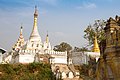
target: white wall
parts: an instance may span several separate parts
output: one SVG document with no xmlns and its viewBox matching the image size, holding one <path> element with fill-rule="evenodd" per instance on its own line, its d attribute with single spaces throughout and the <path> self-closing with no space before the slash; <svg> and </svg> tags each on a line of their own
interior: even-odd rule
<svg viewBox="0 0 120 80">
<path fill-rule="evenodd" d="M 19 57 L 19 63 L 30 63 L 34 62 L 34 55 L 27 54 L 23 55 L 20 54 Z"/>
<path fill-rule="evenodd" d="M 78 65 L 84 64 L 88 64 L 88 60 L 89 60 L 88 56 L 83 52 L 72 52 L 72 60 L 73 64 Z"/>
<path fill-rule="evenodd" d="M 52 59 L 51 63 L 63 64 L 67 64 L 67 58 L 61 57 L 54 57 L 56 58 Z"/>
</svg>

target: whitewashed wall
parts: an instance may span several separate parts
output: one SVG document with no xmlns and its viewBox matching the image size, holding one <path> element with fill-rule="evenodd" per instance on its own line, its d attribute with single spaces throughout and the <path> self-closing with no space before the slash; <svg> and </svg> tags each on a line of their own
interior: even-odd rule
<svg viewBox="0 0 120 80">
<path fill-rule="evenodd" d="M 72 61 L 74 65 L 75 65 L 88 64 L 89 58 L 84 52 L 72 52 Z"/>
<path fill-rule="evenodd" d="M 34 62 L 34 55 L 26 54 L 24 55 L 19 55 L 19 63 L 30 63 Z"/>
</svg>

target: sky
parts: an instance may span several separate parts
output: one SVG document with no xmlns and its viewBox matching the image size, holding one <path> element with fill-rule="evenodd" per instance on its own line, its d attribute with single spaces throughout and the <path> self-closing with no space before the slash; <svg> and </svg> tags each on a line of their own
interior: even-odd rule
<svg viewBox="0 0 120 80">
<path fill-rule="evenodd" d="M 62 42 L 66 42 L 72 46 L 73 47 L 85 47 L 88 43 L 84 38 L 84 31 L 87 27 L 89 24 L 93 24 L 95 20 L 101 19 L 106 20 L 110 18 L 108 17 L 112 17 L 114 18 L 117 14 L 119 17 L 120 13 L 120 4 L 119 6 L 120 0 L 0 0 L 0 43 L 0 47 L 1 47 L 7 50 L 10 50 L 17 40 L 18 39 L 21 25 L 23 26 L 23 35 L 26 41 L 27 39 L 28 41 L 33 25 L 33 21 L 34 15 L 33 17 L 34 11 L 35 6 L 36 4 L 39 12 L 38 21 L 38 27 L 39 33 L 42 39 L 42 43 L 43 41 L 44 43 L 47 32 L 48 31 L 49 36 L 51 44 L 54 48 L 54 46 L 59 44 Z"/>
</svg>

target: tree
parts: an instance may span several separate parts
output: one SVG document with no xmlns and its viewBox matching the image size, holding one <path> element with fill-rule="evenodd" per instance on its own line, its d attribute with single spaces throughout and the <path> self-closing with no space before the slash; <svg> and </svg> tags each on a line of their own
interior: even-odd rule
<svg viewBox="0 0 120 80">
<path fill-rule="evenodd" d="M 88 48 L 84 47 L 80 48 L 78 47 L 74 47 L 74 50 L 72 51 L 76 52 L 87 51 L 89 51 Z"/>
<path fill-rule="evenodd" d="M 66 51 L 70 52 L 68 51 L 72 50 L 72 47 L 67 43 L 63 42 L 59 45 L 54 46 L 54 49 L 52 50 L 58 51 L 62 51 L 62 52 Z"/>
<path fill-rule="evenodd" d="M 104 37 L 105 33 L 104 30 L 106 23 L 104 20 L 95 20 L 94 24 L 92 26 L 91 24 L 89 25 L 88 26 L 84 31 L 85 32 L 84 37 L 86 39 L 89 41 L 89 45 L 90 47 L 93 43 L 95 35 L 96 35 L 97 39 L 98 39 L 98 43 L 99 43 L 103 40 L 105 40 L 105 35 Z"/>
<path fill-rule="evenodd" d="M 1 72 L 0 76 L 0 80 L 55 80 L 54 77 L 55 77 L 52 72 L 51 69 L 50 64 L 38 63 L 23 64 L 18 64 L 20 63 L 16 64 L 0 64 L 0 72 Z"/>
</svg>

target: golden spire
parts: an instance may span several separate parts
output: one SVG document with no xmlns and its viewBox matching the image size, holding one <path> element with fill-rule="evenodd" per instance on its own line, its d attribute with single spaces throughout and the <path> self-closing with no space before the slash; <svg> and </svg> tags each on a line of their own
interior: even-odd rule
<svg viewBox="0 0 120 80">
<path fill-rule="evenodd" d="M 34 18 L 34 27 L 37 27 L 37 21 L 38 13 L 37 6 L 35 6 Z"/>
<path fill-rule="evenodd" d="M 100 52 L 99 45 L 98 45 L 96 36 L 95 34 L 94 41 L 93 52 Z"/>
<path fill-rule="evenodd" d="M 38 31 L 37 24 L 38 13 L 37 6 L 35 6 L 34 18 L 34 22 L 32 32 L 29 39 L 31 40 L 29 41 L 41 41 L 41 39 Z"/>
</svg>

